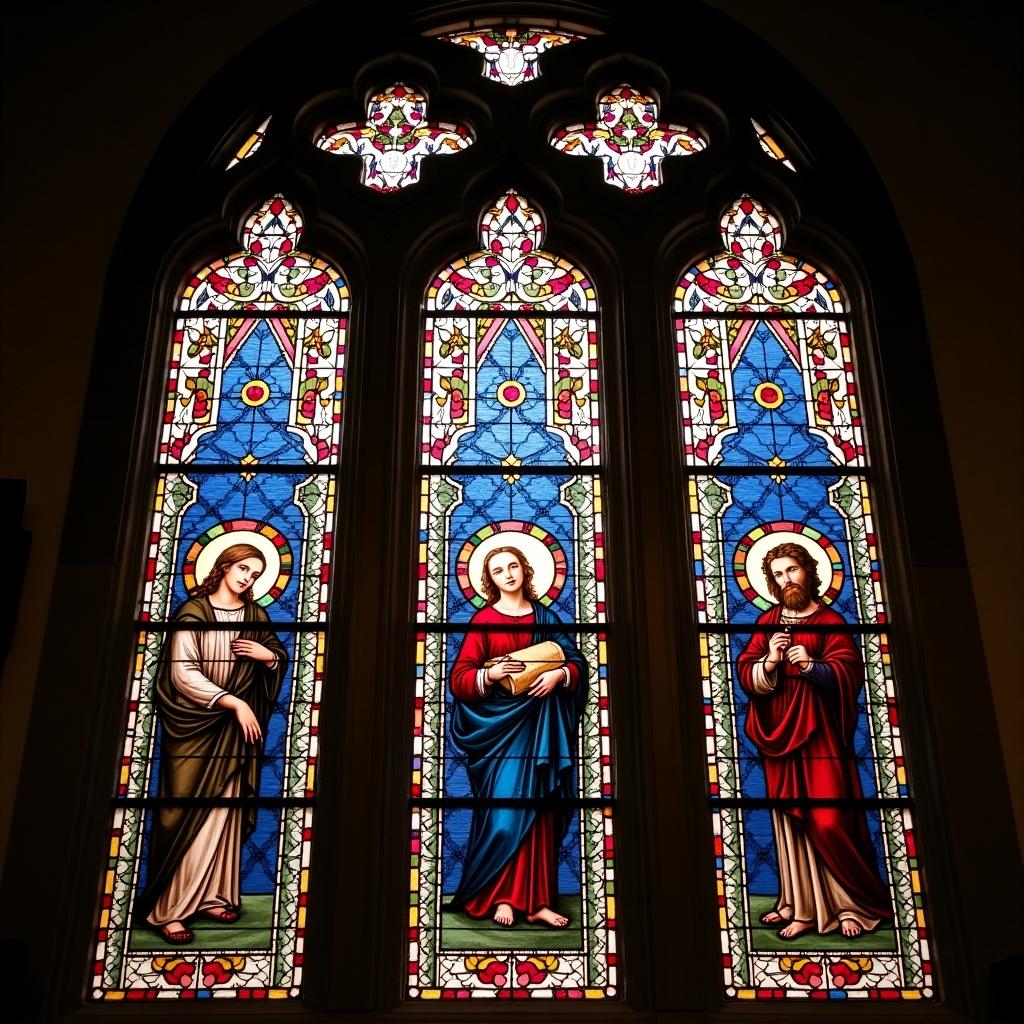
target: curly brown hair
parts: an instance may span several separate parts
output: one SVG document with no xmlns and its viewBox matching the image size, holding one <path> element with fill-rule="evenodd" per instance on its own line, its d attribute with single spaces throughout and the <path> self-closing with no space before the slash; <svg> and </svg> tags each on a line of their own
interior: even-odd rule
<svg viewBox="0 0 1024 1024">
<path fill-rule="evenodd" d="M 202 582 L 190 591 L 191 597 L 196 598 L 207 596 L 216 591 L 230 566 L 242 561 L 256 559 L 266 568 L 266 560 L 259 548 L 249 544 L 240 543 L 226 547 L 217 558 L 213 566 Z M 253 601 L 252 587 L 250 587 L 241 596 L 245 603 Z"/>
<path fill-rule="evenodd" d="M 533 586 L 534 570 L 520 549 L 513 546 L 500 546 L 494 548 L 485 556 L 481 580 L 483 593 L 489 605 L 496 603 L 501 598 L 501 592 L 490 576 L 489 566 L 492 559 L 498 554 L 507 553 L 514 555 L 519 562 L 524 572 L 523 593 L 526 598 L 534 601 L 538 599 Z"/>
<path fill-rule="evenodd" d="M 776 559 L 789 557 L 796 561 L 806 572 L 806 589 L 812 600 L 818 600 L 822 584 L 819 576 L 817 562 L 804 545 L 792 542 L 786 542 L 768 550 L 762 561 L 762 568 L 770 593 L 776 601 L 781 601 L 782 593 L 781 588 L 772 576 L 771 563 Z"/>
</svg>

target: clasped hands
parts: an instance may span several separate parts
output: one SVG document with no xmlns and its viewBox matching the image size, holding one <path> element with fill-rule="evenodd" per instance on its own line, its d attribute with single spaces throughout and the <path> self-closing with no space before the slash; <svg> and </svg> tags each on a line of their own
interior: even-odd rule
<svg viewBox="0 0 1024 1024">
<path fill-rule="evenodd" d="M 786 632 L 776 632 L 769 639 L 769 651 L 764 663 L 767 671 L 774 671 L 783 660 L 795 665 L 802 671 L 806 671 L 813 660 L 809 653 L 803 645 L 793 644 L 791 635 Z"/>
<path fill-rule="evenodd" d="M 547 670 L 539 675 L 525 691 L 526 695 L 538 698 L 547 696 L 564 682 L 565 676 L 561 667 Z M 508 675 L 517 675 L 526 669 L 526 663 L 513 659 L 505 659 L 490 665 L 486 670 L 486 677 L 489 682 L 494 683 Z"/>
</svg>

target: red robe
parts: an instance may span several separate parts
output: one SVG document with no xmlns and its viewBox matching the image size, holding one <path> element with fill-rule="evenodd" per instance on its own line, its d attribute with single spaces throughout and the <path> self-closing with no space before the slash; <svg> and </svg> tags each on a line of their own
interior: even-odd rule
<svg viewBox="0 0 1024 1024">
<path fill-rule="evenodd" d="M 561 837 L 557 828 L 555 810 L 541 810 L 517 851 L 490 885 L 474 894 L 462 907 L 472 917 L 488 917 L 498 903 L 507 903 L 517 910 L 531 915 L 544 907 L 555 907 L 557 898 L 557 856 Z M 488 605 L 473 616 L 473 624 L 509 624 L 509 632 L 470 632 L 466 634 L 451 673 L 451 693 L 458 700 L 471 703 L 485 699 L 476 688 L 477 671 L 489 660 L 530 646 L 534 640 L 534 613 L 516 617 L 506 615 Z M 570 675 L 569 686 L 575 692 L 580 680 L 579 670 L 572 662 L 566 662 Z"/>
<path fill-rule="evenodd" d="M 817 855 L 858 905 L 873 917 L 890 918 L 892 914 L 888 890 L 879 876 L 863 810 L 855 807 L 786 805 L 787 800 L 835 800 L 841 804 L 863 798 L 853 747 L 857 715 L 857 698 L 864 685 L 864 668 L 857 646 L 848 632 L 802 632 L 799 625 L 792 625 L 792 646 L 803 645 L 813 660 L 831 667 L 834 683 L 817 683 L 802 675 L 798 667 L 784 660 L 776 670 L 777 686 L 771 694 L 757 693 L 753 686 L 753 667 L 768 654 L 771 630 L 754 633 L 738 661 L 740 685 L 750 698 L 744 731 L 763 756 L 767 798 L 782 802 L 774 809 L 791 817 L 795 825 L 803 830 Z M 845 620 L 833 610 L 823 606 L 801 621 L 811 625 L 845 625 Z M 783 609 L 777 605 L 760 616 L 757 623 L 779 625 Z"/>
</svg>

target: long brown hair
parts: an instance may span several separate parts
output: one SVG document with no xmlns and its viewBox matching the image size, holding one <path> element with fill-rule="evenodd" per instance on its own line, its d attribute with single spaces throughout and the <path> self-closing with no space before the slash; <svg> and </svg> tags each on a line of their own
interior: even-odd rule
<svg viewBox="0 0 1024 1024">
<path fill-rule="evenodd" d="M 241 543 L 227 546 L 220 554 L 208 574 L 190 593 L 193 598 L 205 597 L 216 591 L 230 566 L 242 561 L 257 559 L 266 570 L 266 558 L 259 548 L 249 544 Z M 251 586 L 241 596 L 245 603 L 253 601 L 253 587 Z"/>
<path fill-rule="evenodd" d="M 489 606 L 495 603 L 501 598 L 501 592 L 490 576 L 489 567 L 491 561 L 497 554 L 508 553 L 514 555 L 524 571 L 523 593 L 526 598 L 534 601 L 538 599 L 533 586 L 534 570 L 520 549 L 513 546 L 500 546 L 494 548 L 485 555 L 482 573 L 482 589 Z"/>
<path fill-rule="evenodd" d="M 804 545 L 792 542 L 786 542 L 768 550 L 762 561 L 762 570 L 765 576 L 769 591 L 777 601 L 781 601 L 782 589 L 772 576 L 771 563 L 776 559 L 789 557 L 796 561 L 804 570 L 806 575 L 806 589 L 812 600 L 818 600 L 822 584 L 819 576 L 817 562 Z"/>
</svg>

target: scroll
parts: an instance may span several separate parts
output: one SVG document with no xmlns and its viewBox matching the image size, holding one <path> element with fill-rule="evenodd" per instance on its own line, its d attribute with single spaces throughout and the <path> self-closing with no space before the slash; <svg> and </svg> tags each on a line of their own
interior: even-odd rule
<svg viewBox="0 0 1024 1024">
<path fill-rule="evenodd" d="M 496 682 L 514 695 L 518 695 L 526 691 L 529 687 L 543 672 L 560 667 L 565 664 L 565 658 L 561 647 L 553 641 L 544 641 L 529 647 L 511 652 L 499 658 L 492 658 L 485 663 L 485 667 L 490 667 L 499 662 L 507 660 L 515 660 L 525 663 L 524 670 L 516 674 L 507 674 Z"/>
</svg>

